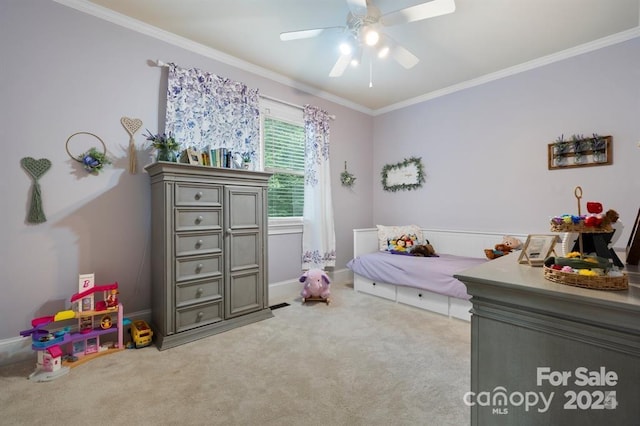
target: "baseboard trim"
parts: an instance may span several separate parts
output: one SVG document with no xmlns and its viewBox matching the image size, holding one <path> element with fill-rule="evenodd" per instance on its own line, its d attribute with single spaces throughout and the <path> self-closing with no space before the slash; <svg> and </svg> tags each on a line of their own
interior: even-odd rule
<svg viewBox="0 0 640 426">
<path fill-rule="evenodd" d="M 35 364 L 37 356 L 31 347 L 31 341 L 29 337 L 14 337 L 12 338 L 0 340 L 0 366 L 2 366 L 32 359 Z M 301 283 L 296 279 L 269 284 L 269 305 L 295 300 L 300 297 Z M 353 274 L 349 269 L 345 268 L 328 272 L 333 284 L 341 284 L 353 282 Z M 151 310 L 148 309 L 126 314 L 126 318 L 133 320 L 137 320 L 142 319 L 151 324 Z"/>
<path fill-rule="evenodd" d="M 35 366 L 36 358 L 36 352 L 31 349 L 31 337 L 17 337 L 0 340 L 0 366 L 8 365 L 18 362 L 26 361 L 32 359 Z M 151 317 L 151 309 L 141 310 L 143 311 L 133 312 L 125 315 L 126 318 L 133 320 L 144 320 L 150 323 Z M 47 328 L 47 330 L 56 331 L 54 328 Z"/>
</svg>

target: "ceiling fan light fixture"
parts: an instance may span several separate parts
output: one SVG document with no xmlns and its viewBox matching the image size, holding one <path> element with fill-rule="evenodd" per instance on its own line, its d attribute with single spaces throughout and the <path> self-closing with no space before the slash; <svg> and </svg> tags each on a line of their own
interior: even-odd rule
<svg viewBox="0 0 640 426">
<path fill-rule="evenodd" d="M 378 58 L 383 59 L 389 56 L 390 48 L 388 45 L 384 45 L 380 47 L 377 54 Z"/>
<path fill-rule="evenodd" d="M 374 46 L 378 43 L 380 39 L 380 35 L 378 31 L 374 28 L 367 26 L 363 29 L 364 40 L 365 44 L 369 46 Z"/>
<path fill-rule="evenodd" d="M 357 49 L 356 49 L 351 59 L 350 64 L 353 67 L 357 67 L 360 65 L 362 58 L 362 49 L 361 47 Z"/>
<path fill-rule="evenodd" d="M 351 44 L 347 42 L 342 42 L 339 46 L 339 50 L 342 55 L 349 55 L 352 53 L 353 49 Z"/>
</svg>

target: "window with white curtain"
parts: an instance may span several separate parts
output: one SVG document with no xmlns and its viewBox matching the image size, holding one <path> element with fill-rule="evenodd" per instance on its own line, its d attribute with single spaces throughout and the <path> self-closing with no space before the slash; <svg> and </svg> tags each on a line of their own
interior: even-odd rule
<svg viewBox="0 0 640 426">
<path fill-rule="evenodd" d="M 269 181 L 268 196 L 268 213 L 271 226 L 278 225 L 293 225 L 302 223 L 304 200 L 304 189 L 305 139 L 303 115 L 301 108 L 268 99 L 261 98 L 260 102 L 261 118 L 262 157 L 264 162 L 264 170 L 274 173 Z"/>
</svg>

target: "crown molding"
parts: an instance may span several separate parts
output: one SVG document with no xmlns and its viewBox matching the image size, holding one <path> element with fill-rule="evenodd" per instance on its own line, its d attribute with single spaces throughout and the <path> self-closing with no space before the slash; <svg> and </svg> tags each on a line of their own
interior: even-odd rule
<svg viewBox="0 0 640 426">
<path fill-rule="evenodd" d="M 85 0 L 52 0 L 60 4 L 137 32 L 157 39 L 192 52 L 274 81 L 304 92 L 366 114 L 373 115 L 373 110 L 345 99 L 323 91 L 290 78 L 225 53 L 156 27 Z"/>
<path fill-rule="evenodd" d="M 55 2 L 165 42 L 206 57 L 274 81 L 371 116 L 377 116 L 430 100 L 514 75 L 616 44 L 633 39 L 640 36 L 640 26 L 587 43 L 552 54 L 457 84 L 375 110 L 323 91 L 272 71 L 206 46 L 95 4 L 85 0 L 54 0 Z"/>
<path fill-rule="evenodd" d="M 552 54 L 489 74 L 435 91 L 401 102 L 382 108 L 373 111 L 374 116 L 383 114 L 457 92 L 537 68 L 577 56 L 586 53 L 617 44 L 636 38 L 640 36 L 640 26 L 587 43 Z"/>
</svg>

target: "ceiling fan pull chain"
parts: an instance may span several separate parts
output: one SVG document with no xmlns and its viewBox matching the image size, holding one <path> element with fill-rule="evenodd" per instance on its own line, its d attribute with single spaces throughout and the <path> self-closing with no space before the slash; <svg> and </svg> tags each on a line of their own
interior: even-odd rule
<svg viewBox="0 0 640 426">
<path fill-rule="evenodd" d="M 370 64 L 369 68 L 370 74 L 369 88 L 371 88 L 373 87 L 372 74 L 372 61 L 370 58 Z"/>
</svg>

